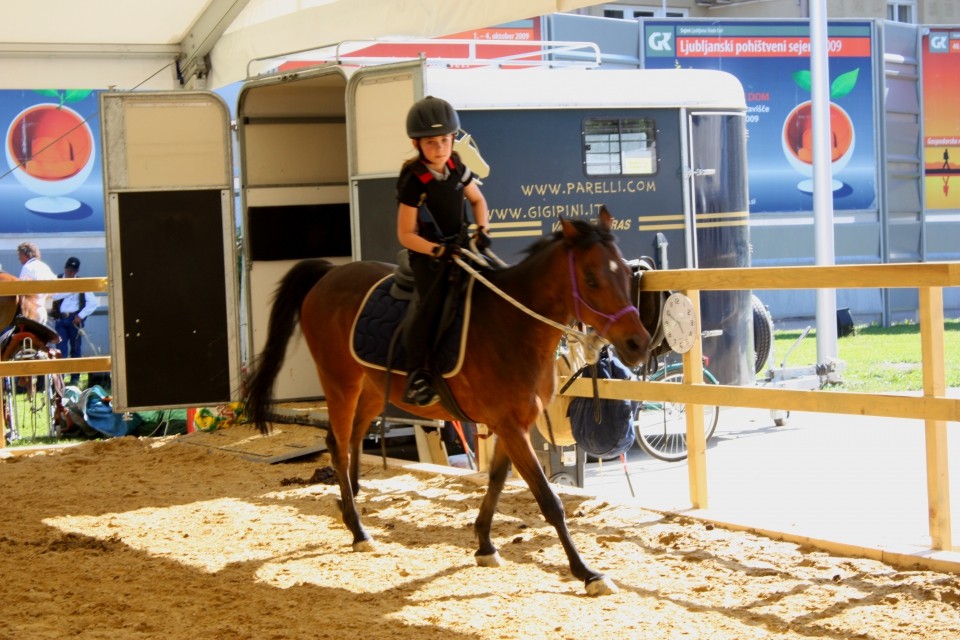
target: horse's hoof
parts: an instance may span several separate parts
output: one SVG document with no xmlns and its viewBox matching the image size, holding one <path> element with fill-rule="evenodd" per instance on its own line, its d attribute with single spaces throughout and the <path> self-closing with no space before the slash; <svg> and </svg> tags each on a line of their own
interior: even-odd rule
<svg viewBox="0 0 960 640">
<path fill-rule="evenodd" d="M 475 555 L 477 565 L 483 567 L 500 567 L 502 563 L 501 558 L 498 552 L 494 552 L 493 554 L 485 555 Z"/>
<path fill-rule="evenodd" d="M 353 543 L 353 552 L 369 552 L 374 551 L 375 547 L 372 539 L 368 539 Z"/>
<path fill-rule="evenodd" d="M 618 593 L 619 591 L 618 587 L 610 579 L 602 575 L 585 584 L 587 595 L 594 596 L 609 595 Z"/>
</svg>

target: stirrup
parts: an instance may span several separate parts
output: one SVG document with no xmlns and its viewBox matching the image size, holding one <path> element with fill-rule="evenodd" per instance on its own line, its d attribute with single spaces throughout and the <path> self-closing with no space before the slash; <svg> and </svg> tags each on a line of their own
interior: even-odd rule
<svg viewBox="0 0 960 640">
<path fill-rule="evenodd" d="M 405 403 L 421 407 L 433 405 L 439 401 L 439 397 L 433 388 L 428 375 L 422 371 L 417 371 L 410 375 L 403 398 Z"/>
</svg>

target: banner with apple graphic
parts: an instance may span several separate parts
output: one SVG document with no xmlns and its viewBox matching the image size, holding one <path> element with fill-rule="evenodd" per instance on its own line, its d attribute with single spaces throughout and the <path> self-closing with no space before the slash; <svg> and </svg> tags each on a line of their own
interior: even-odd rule
<svg viewBox="0 0 960 640">
<path fill-rule="evenodd" d="M 690 19 L 685 21 L 649 20 L 643 23 L 645 68 L 706 68 L 722 70 L 736 76 L 744 86 L 747 108 L 749 190 L 751 213 L 806 213 L 812 210 L 812 165 L 810 107 L 810 50 L 809 23 L 796 21 L 711 21 Z M 828 26 L 831 138 L 834 211 L 877 211 L 876 130 L 874 72 L 874 26 L 868 21 L 831 21 Z"/>
<path fill-rule="evenodd" d="M 16 234 L 104 232 L 102 172 L 97 91 L 51 89 L 47 90 L 0 90 L 0 131 L 4 132 L 4 167 L 0 177 L 0 234 Z"/>
<path fill-rule="evenodd" d="M 830 137 L 830 154 L 833 176 L 832 189 L 835 193 L 844 188 L 844 183 L 836 178 L 836 174 L 844 169 L 852 157 L 856 139 L 853 123 L 848 113 L 834 101 L 849 94 L 855 87 L 859 73 L 859 68 L 838 76 L 831 84 L 829 93 Z M 783 132 L 780 138 L 784 154 L 791 166 L 806 178 L 797 183 L 797 189 L 813 194 L 813 143 L 812 100 L 806 100 L 795 107 L 786 118 L 783 125 Z M 794 71 L 792 76 L 796 84 L 807 91 L 811 91 L 812 75 L 809 70 Z"/>
</svg>

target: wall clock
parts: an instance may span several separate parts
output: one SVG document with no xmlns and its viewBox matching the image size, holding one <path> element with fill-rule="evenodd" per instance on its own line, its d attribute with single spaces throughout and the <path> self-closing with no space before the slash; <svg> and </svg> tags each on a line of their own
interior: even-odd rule
<svg viewBox="0 0 960 640">
<path fill-rule="evenodd" d="M 669 346 L 677 353 L 685 353 L 691 349 L 697 337 L 698 331 L 697 320 L 692 301 L 682 293 L 677 292 L 670 295 L 665 302 L 662 313 L 662 322 L 664 335 Z"/>
</svg>

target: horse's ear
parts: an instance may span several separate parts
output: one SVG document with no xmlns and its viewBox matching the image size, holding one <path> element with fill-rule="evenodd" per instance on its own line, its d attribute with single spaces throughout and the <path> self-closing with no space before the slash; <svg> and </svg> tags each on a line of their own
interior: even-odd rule
<svg viewBox="0 0 960 640">
<path fill-rule="evenodd" d="M 562 226 L 562 230 L 565 240 L 570 241 L 579 236 L 579 232 L 575 225 L 570 221 L 560 216 L 558 216 Z"/>
<path fill-rule="evenodd" d="M 613 225 L 613 218 L 607 209 L 605 205 L 601 205 L 599 223 L 600 228 L 605 232 L 609 232 Z"/>
</svg>

